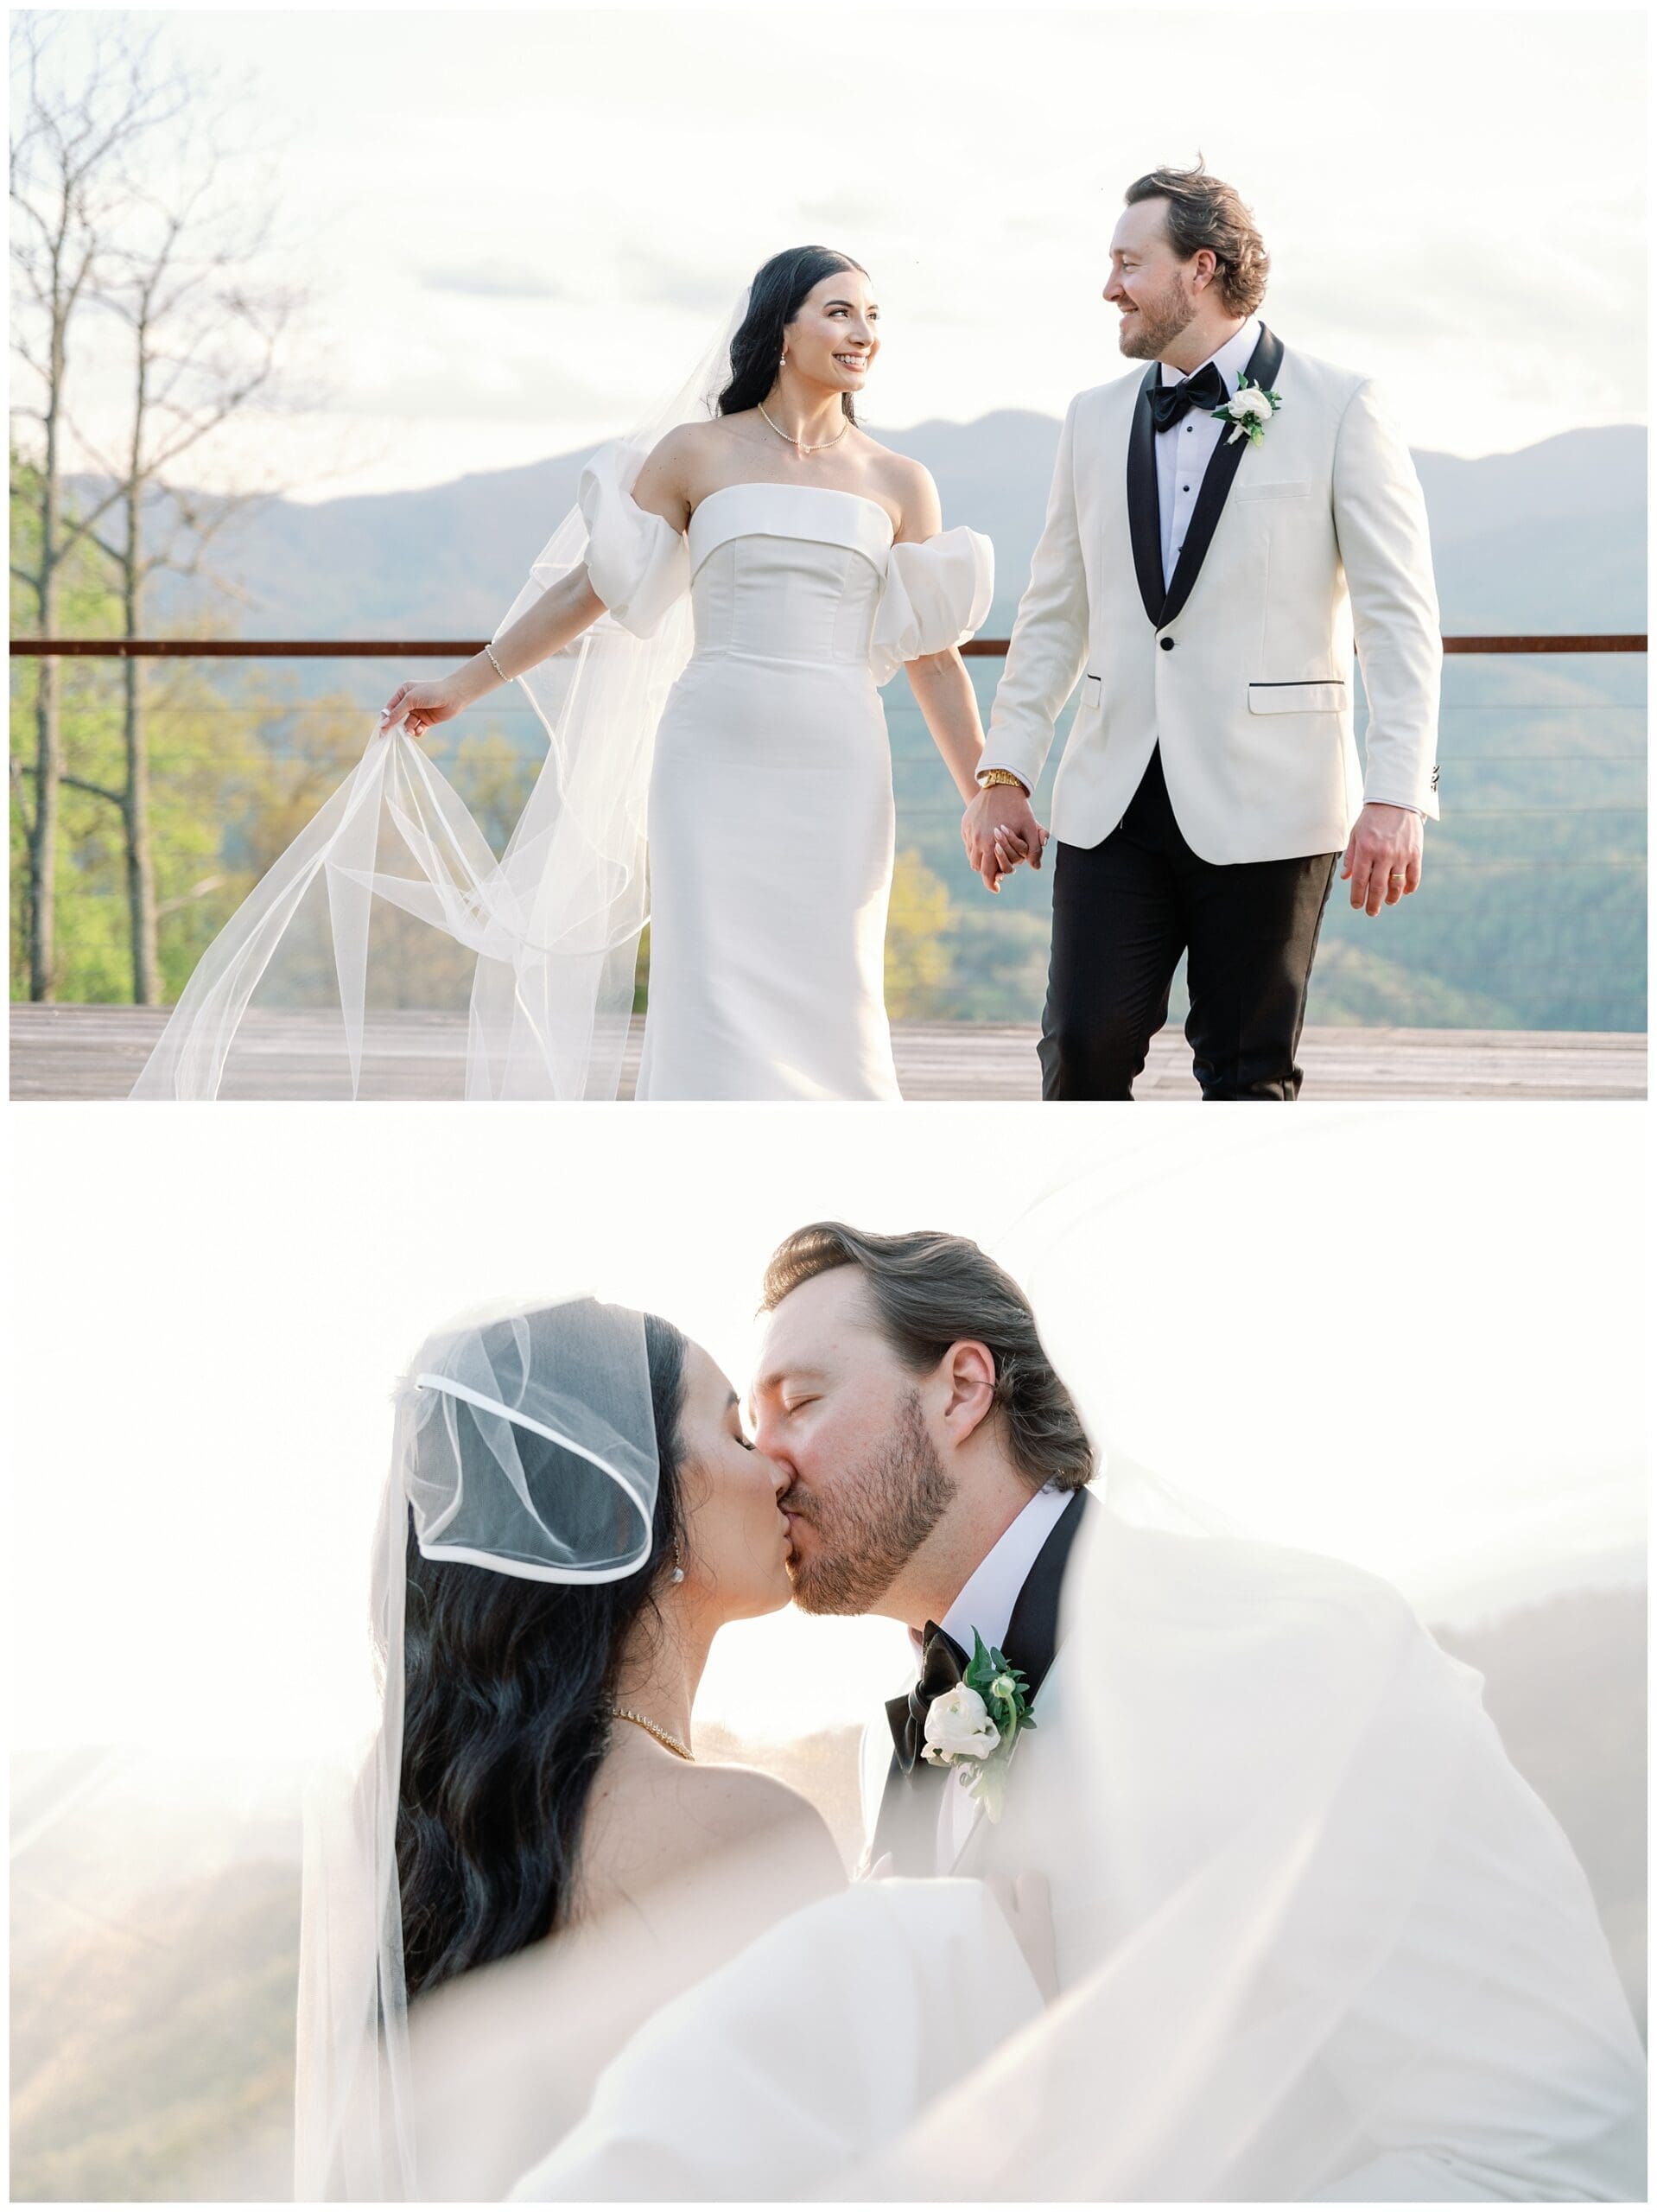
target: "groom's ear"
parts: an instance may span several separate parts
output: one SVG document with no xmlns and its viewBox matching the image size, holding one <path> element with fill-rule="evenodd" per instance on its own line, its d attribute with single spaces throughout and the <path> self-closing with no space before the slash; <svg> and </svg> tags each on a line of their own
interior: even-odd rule
<svg viewBox="0 0 1657 2212">
<path fill-rule="evenodd" d="M 975 1434 L 994 1408 L 996 1382 L 996 1361 L 987 1345 L 979 1340 L 965 1339 L 950 1345 L 941 1363 L 941 1373 L 948 1392 L 943 1410 L 944 1425 L 951 1442 L 959 1446 Z"/>
</svg>

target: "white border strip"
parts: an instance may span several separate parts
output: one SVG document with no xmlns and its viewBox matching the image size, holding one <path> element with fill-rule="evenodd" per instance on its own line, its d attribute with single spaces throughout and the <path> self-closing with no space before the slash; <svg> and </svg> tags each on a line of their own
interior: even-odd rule
<svg viewBox="0 0 1657 2212">
<path fill-rule="evenodd" d="M 416 1385 L 463 1402 L 538 1435 L 591 1464 L 615 1483 L 639 1517 L 643 1548 L 635 1556 L 618 1565 L 595 1568 L 559 1568 L 508 1560 L 498 1554 L 422 1541 L 418 1546 L 424 1556 L 479 1565 L 526 1579 L 555 1583 L 602 1583 L 623 1580 L 637 1573 L 648 1559 L 652 1524 L 643 1501 L 619 1468 L 569 1437 L 446 1376 L 423 1372 L 415 1377 Z M 460 1508 L 463 1495 L 458 1489 L 454 1503 L 436 1527 L 440 1531 Z"/>
</svg>

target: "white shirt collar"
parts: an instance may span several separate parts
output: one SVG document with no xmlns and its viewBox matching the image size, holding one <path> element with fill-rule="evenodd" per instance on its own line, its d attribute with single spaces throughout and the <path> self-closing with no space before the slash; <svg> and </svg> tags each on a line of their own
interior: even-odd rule
<svg viewBox="0 0 1657 2212">
<path fill-rule="evenodd" d="M 1237 332 L 1209 358 L 1222 377 L 1228 394 L 1235 391 L 1237 376 L 1245 369 L 1260 335 L 1261 323 L 1259 315 L 1250 315 Z M 1166 385 L 1184 381 L 1183 374 L 1165 363 L 1160 364 L 1162 385 Z M 1199 363 L 1198 369 L 1208 365 Z"/>
<path fill-rule="evenodd" d="M 1021 1510 L 967 1580 L 940 1625 L 970 1654 L 975 1629 L 988 1646 L 1001 1648 L 1019 1593 L 1050 1533 L 1069 1503 L 1070 1493 L 1049 1484 L 1035 1495 Z M 911 1629 L 911 1640 L 918 1649 L 918 1640 Z"/>
</svg>

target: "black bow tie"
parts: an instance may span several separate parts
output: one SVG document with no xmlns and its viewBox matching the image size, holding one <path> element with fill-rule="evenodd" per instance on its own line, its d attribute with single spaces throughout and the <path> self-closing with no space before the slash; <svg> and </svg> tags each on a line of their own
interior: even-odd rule
<svg viewBox="0 0 1657 2212">
<path fill-rule="evenodd" d="M 958 1643 L 934 1622 L 928 1622 L 924 1629 L 919 1676 L 906 1699 L 892 1699 L 886 1708 L 898 1762 L 905 1774 L 912 1772 L 922 1752 L 927 1714 L 934 1700 L 959 1686 L 969 1656 Z"/>
<path fill-rule="evenodd" d="M 1228 396 L 1224 380 L 1212 361 L 1183 381 L 1173 385 L 1157 384 L 1148 393 L 1155 429 L 1159 432 L 1173 427 L 1191 408 L 1202 406 L 1206 411 L 1223 404 Z"/>
</svg>

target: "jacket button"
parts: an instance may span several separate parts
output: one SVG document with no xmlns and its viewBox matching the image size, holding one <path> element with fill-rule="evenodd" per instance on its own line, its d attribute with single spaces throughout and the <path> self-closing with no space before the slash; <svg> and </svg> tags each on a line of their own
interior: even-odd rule
<svg viewBox="0 0 1657 2212">
<path fill-rule="evenodd" d="M 1173 650 L 1176 641 L 1170 637 L 1164 636 L 1159 640 L 1160 648 L 1165 652 Z"/>
</svg>

